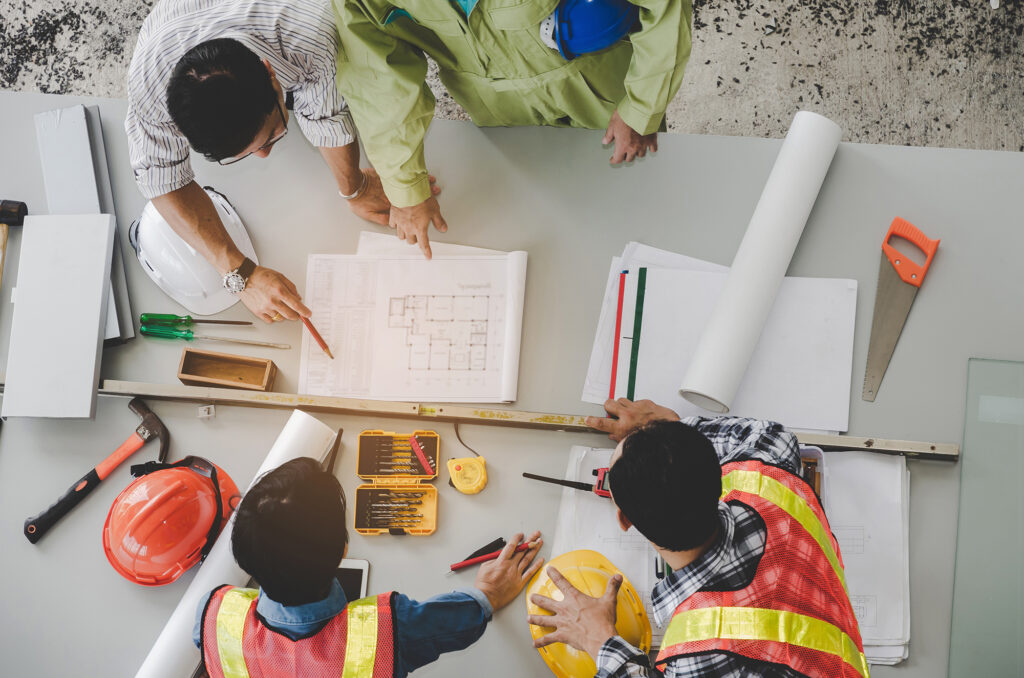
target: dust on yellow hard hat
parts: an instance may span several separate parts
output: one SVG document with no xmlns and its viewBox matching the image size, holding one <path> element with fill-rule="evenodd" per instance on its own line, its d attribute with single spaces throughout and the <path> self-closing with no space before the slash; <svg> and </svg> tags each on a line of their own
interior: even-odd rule
<svg viewBox="0 0 1024 678">
<path fill-rule="evenodd" d="M 602 554 L 591 550 L 578 550 L 565 553 L 551 560 L 537 574 L 529 584 L 526 597 L 529 615 L 546 615 L 550 613 L 531 602 L 532 595 L 537 594 L 561 601 L 564 596 L 548 575 L 548 567 L 554 567 L 575 587 L 589 596 L 598 597 L 603 595 L 611 578 L 616 574 L 621 575 L 623 579 L 617 598 L 616 631 L 629 643 L 645 652 L 650 650 L 652 639 L 652 629 L 641 599 L 636 590 L 623 573 Z M 539 649 L 540 655 L 557 678 L 591 678 L 596 672 L 596 664 L 588 654 L 562 643 L 556 643 Z M 531 636 L 536 640 L 554 629 L 530 625 Z"/>
</svg>

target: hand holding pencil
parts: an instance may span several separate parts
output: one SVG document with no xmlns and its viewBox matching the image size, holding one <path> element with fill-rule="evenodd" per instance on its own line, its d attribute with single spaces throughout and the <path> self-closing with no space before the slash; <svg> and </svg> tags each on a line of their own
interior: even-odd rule
<svg viewBox="0 0 1024 678">
<path fill-rule="evenodd" d="M 537 530 L 524 542 L 524 535 L 520 533 L 513 536 L 497 556 L 481 565 L 478 571 L 475 583 L 475 587 L 485 594 L 490 602 L 495 612 L 514 600 L 543 564 L 544 559 L 536 557 L 542 544 L 541 533 Z"/>
</svg>

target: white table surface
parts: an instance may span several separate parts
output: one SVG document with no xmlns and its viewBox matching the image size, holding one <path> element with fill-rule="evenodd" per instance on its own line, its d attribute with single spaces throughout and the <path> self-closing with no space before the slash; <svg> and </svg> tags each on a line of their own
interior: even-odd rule
<svg viewBox="0 0 1024 678">
<path fill-rule="evenodd" d="M 1024 358 L 1024 287 L 1018 280 L 1018 253 L 1024 249 L 1024 154 L 842 144 L 789 270 L 794 275 L 857 278 L 859 287 L 850 424 L 851 434 L 955 443 L 961 439 L 967 357 Z M 532 128 L 480 130 L 467 123 L 437 121 L 427 139 L 428 161 L 444 189 L 442 205 L 450 230 L 434 239 L 505 250 L 527 249 L 530 258 L 517 408 L 595 414 L 599 408 L 579 401 L 610 258 L 632 239 L 727 265 L 735 252 L 781 141 L 663 134 L 658 155 L 626 168 L 609 168 L 599 132 Z M 95 421 L 8 420 L 0 433 L 0 550 L 2 561 L 0 658 L 10 675 L 133 675 L 191 578 L 154 590 L 120 579 L 102 555 L 101 528 L 111 501 L 130 480 L 126 463 L 34 547 L 21 534 L 24 519 L 41 511 L 133 431 L 137 421 L 123 398 L 100 398 Z M 371 561 L 370 590 L 396 589 L 420 597 L 472 583 L 470 574 L 444 578 L 445 566 L 498 535 L 540 528 L 551 536 L 559 495 L 556 489 L 520 478 L 522 470 L 561 473 L 571 444 L 604 445 L 602 436 L 466 426 L 462 436 L 488 458 L 490 484 L 480 496 L 461 496 L 440 477 L 439 531 L 429 537 L 352 537 L 350 555 Z M 372 228 L 349 214 L 318 154 L 296 131 L 265 161 L 253 159 L 228 169 L 197 160 L 198 179 L 226 193 L 246 222 L 262 261 L 304 287 L 306 255 L 313 252 L 353 253 L 360 229 Z M 878 667 L 872 675 L 929 678 L 946 674 L 960 468 L 951 463 L 913 461 L 911 494 L 912 638 L 910 660 L 897 668 Z M 32 213 L 46 210 L 31 113 L 81 102 L 100 104 L 122 236 L 145 202 L 133 186 L 122 125 L 124 101 L 0 92 L 0 198 L 26 201 Z M 859 400 L 883 234 L 896 214 L 943 241 L 874 404 Z M 172 434 L 171 459 L 201 453 L 223 466 L 242 487 L 247 486 L 289 412 L 219 406 L 215 420 L 199 421 L 193 404 L 152 402 Z M 481 641 L 416 673 L 425 676 L 478 675 L 483 661 L 492 676 L 547 676 L 547 669 L 530 646 L 521 598 L 497 616 Z M 183 343 L 141 338 L 104 351 L 102 377 L 173 384 Z M 252 335 L 293 344 L 291 352 L 231 346 L 227 351 L 273 358 L 280 369 L 275 389 L 292 392 L 297 384 L 300 332 L 296 322 L 251 331 Z M 327 425 L 346 427 L 338 474 L 350 498 L 360 481 L 354 474 L 354 437 L 362 429 L 410 430 L 411 421 L 318 415 Z M 177 309 L 145 276 L 123 237 L 133 312 L 169 312 Z M 9 328 L 11 286 L 16 279 L 19 232 L 14 228 L 0 297 L 0 328 Z M 444 458 L 463 455 L 449 425 L 438 425 Z M 6 365 L 8 329 L 0 329 L 0 363 Z M 146 446 L 132 461 L 154 459 L 156 446 Z M 240 304 L 223 317 L 249 318 Z"/>
</svg>

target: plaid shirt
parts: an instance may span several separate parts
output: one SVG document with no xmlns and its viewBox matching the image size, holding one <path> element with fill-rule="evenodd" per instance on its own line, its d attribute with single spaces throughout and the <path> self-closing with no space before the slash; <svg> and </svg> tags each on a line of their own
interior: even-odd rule
<svg viewBox="0 0 1024 678">
<path fill-rule="evenodd" d="M 661 580 L 653 590 L 653 603 L 655 619 L 659 626 L 665 626 L 681 603 L 698 590 L 738 589 L 746 586 L 753 578 L 766 543 L 766 526 L 757 512 L 745 506 L 719 502 L 721 531 L 710 549 L 693 563 Z M 758 661 L 723 652 L 714 652 L 675 658 L 668 663 L 664 674 L 652 668 L 649 657 L 617 635 L 605 642 L 597 658 L 597 678 L 682 677 L 713 676 L 717 678 L 798 678 L 800 674 L 787 667 Z M 694 426 L 712 442 L 722 464 L 740 461 L 755 460 L 780 467 L 799 474 L 800 460 L 797 437 L 777 423 L 733 417 L 691 417 L 682 420 L 685 424 Z"/>
</svg>

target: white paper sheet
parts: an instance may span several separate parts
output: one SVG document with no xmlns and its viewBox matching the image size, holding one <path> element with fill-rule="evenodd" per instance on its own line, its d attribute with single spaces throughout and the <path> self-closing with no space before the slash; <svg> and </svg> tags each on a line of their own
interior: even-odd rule
<svg viewBox="0 0 1024 678">
<path fill-rule="evenodd" d="M 304 334 L 298 391 L 305 394 L 392 400 L 434 400 L 448 402 L 512 402 L 516 397 L 527 257 L 525 251 L 493 256 L 436 256 L 428 262 L 419 255 L 367 257 L 343 255 L 309 255 L 305 298 L 313 313 L 312 320 L 336 357 L 330 361 L 308 334 Z"/>
<path fill-rule="evenodd" d="M 659 645 L 663 632 L 654 623 L 651 595 L 655 583 L 654 566 L 656 553 L 647 540 L 633 527 L 624 532 L 618 523 L 614 507 L 610 501 L 595 494 L 563 487 L 551 552 L 553 557 L 572 550 L 587 549 L 602 553 L 619 569 L 632 584 L 640 596 L 651 621 L 655 647 Z M 572 446 L 565 475 L 566 479 L 593 482 L 593 470 L 608 466 L 614 450 Z"/>
<path fill-rule="evenodd" d="M 779 421 L 794 428 L 845 431 L 848 427 L 857 285 L 855 280 L 787 277 L 783 280 L 732 405 L 733 414 Z M 649 398 L 678 412 L 682 416 L 708 414 L 704 410 L 683 398 L 678 391 L 678 377 L 691 366 L 704 329 L 719 304 L 728 280 L 725 273 L 647 268 L 633 398 Z M 632 345 L 637 334 L 633 326 L 634 306 L 628 299 L 624 301 L 622 336 L 617 372 L 616 397 L 627 397 Z M 631 271 L 627 279 L 627 296 L 636 296 L 635 274 Z"/>
<path fill-rule="evenodd" d="M 730 269 L 728 280 L 679 386 L 680 393 L 694 404 L 716 413 L 730 412 L 776 296 L 840 140 L 841 130 L 835 123 L 817 114 L 801 111 L 795 116 Z"/>
<path fill-rule="evenodd" d="M 581 399 L 585 402 L 601 404 L 608 398 L 610 391 L 610 377 L 614 349 L 619 277 L 622 270 L 641 267 L 712 271 L 728 271 L 727 267 L 721 265 L 631 241 L 626 246 L 621 257 L 613 257 L 594 340 L 590 361 Z"/>
<path fill-rule="evenodd" d="M 135 678 L 180 678 L 191 675 L 201 658 L 199 651 L 192 642 L 192 633 L 198 604 L 201 598 L 216 587 L 225 584 L 244 585 L 250 577 L 236 564 L 231 550 L 230 537 L 234 521 L 233 517 L 219 536 L 210 553 L 197 572 L 137 673 Z M 337 432 L 315 418 L 295 409 L 256 474 L 254 481 L 267 472 L 292 459 L 306 456 L 323 460 L 333 444 Z"/>
<path fill-rule="evenodd" d="M 394 234 L 380 233 L 369 231 L 361 231 L 359 237 L 356 254 L 362 256 L 423 256 L 417 244 L 410 244 L 397 238 Z M 506 252 L 458 244 L 435 242 L 431 241 L 431 249 L 434 256 L 496 255 L 506 254 Z"/>
<path fill-rule="evenodd" d="M 851 451 L 827 453 L 824 499 L 832 531 L 839 543 L 844 562 L 848 588 L 865 646 L 865 654 L 872 663 L 896 663 L 906 658 L 910 634 L 909 547 L 909 475 L 905 457 Z"/>
</svg>

